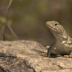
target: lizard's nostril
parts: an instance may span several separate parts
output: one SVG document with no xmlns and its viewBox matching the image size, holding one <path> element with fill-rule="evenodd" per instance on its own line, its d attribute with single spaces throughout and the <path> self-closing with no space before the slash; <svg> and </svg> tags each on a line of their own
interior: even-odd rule
<svg viewBox="0 0 72 72">
<path fill-rule="evenodd" d="M 46 22 L 46 26 L 48 23 L 49 22 Z"/>
</svg>

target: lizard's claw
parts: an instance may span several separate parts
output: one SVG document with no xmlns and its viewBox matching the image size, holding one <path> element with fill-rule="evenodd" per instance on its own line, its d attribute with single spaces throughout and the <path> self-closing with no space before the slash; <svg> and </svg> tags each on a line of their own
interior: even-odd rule
<svg viewBox="0 0 72 72">
<path fill-rule="evenodd" d="M 46 57 L 48 56 L 43 53 L 42 54 L 42 55 L 42 56 Z"/>
<path fill-rule="evenodd" d="M 50 57 L 50 55 L 48 55 L 48 56 L 43 53 L 42 52 L 42 56 L 47 57 L 51 58 Z"/>
<path fill-rule="evenodd" d="M 64 57 L 68 58 L 72 58 L 72 51 L 70 55 L 64 55 Z"/>
<path fill-rule="evenodd" d="M 45 57 L 45 54 L 43 52 L 42 55 L 43 56 Z"/>
<path fill-rule="evenodd" d="M 51 56 L 50 55 L 46 56 L 50 58 Z"/>
<path fill-rule="evenodd" d="M 72 58 L 72 56 L 70 55 L 64 55 L 64 57 L 68 58 Z"/>
<path fill-rule="evenodd" d="M 69 58 L 69 55 L 64 55 L 64 57 Z"/>
</svg>

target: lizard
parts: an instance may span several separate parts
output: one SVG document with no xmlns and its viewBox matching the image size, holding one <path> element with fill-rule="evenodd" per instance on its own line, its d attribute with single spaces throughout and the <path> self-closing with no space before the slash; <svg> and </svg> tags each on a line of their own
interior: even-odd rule
<svg viewBox="0 0 72 72">
<path fill-rule="evenodd" d="M 66 32 L 63 26 L 56 21 L 48 21 L 47 20 L 46 25 L 55 37 L 56 39 L 56 41 L 52 44 L 50 45 L 48 49 L 43 51 L 44 50 L 39 50 L 39 52 L 46 52 L 44 53 L 48 53 L 46 55 L 47 57 L 51 57 L 51 54 L 62 55 L 64 55 L 64 57 L 72 57 L 72 39 Z M 45 55 L 42 53 L 43 57 Z M 37 49 L 37 51 L 38 51 L 38 50 Z"/>
<path fill-rule="evenodd" d="M 55 37 L 56 39 L 56 41 L 51 45 L 50 46 L 47 51 L 47 57 L 50 57 L 51 54 L 64 55 L 66 57 L 72 57 L 72 39 L 66 32 L 63 26 L 56 21 L 48 21 L 47 20 L 46 25 Z"/>
</svg>

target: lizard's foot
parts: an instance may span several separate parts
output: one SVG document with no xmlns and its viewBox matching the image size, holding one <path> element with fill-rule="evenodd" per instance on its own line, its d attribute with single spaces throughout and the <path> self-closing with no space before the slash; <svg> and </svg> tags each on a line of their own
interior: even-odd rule
<svg viewBox="0 0 72 72">
<path fill-rule="evenodd" d="M 51 58 L 50 57 L 50 55 L 48 55 L 48 56 L 43 53 L 42 52 L 42 56 L 47 57 Z"/>
<path fill-rule="evenodd" d="M 71 58 L 70 55 L 64 55 L 65 58 Z"/>
<path fill-rule="evenodd" d="M 47 56 L 43 53 L 42 52 L 42 56 L 46 57 Z"/>
<path fill-rule="evenodd" d="M 52 56 L 48 55 L 48 57 L 46 54 L 46 57 L 50 58 Z"/>
<path fill-rule="evenodd" d="M 70 55 L 64 55 L 64 57 L 68 58 L 72 58 L 72 51 Z"/>
</svg>

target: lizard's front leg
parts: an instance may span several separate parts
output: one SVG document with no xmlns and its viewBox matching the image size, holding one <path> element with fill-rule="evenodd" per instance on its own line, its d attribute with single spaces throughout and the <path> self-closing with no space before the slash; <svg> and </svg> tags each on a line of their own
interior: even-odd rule
<svg viewBox="0 0 72 72">
<path fill-rule="evenodd" d="M 55 43 L 54 43 L 48 48 L 47 53 L 47 57 L 50 57 L 52 55 L 50 54 L 54 54 L 52 53 L 56 54 L 56 50 Z"/>
<path fill-rule="evenodd" d="M 50 52 L 51 47 L 51 45 L 47 51 L 47 57 L 50 57 L 51 51 Z"/>
</svg>

